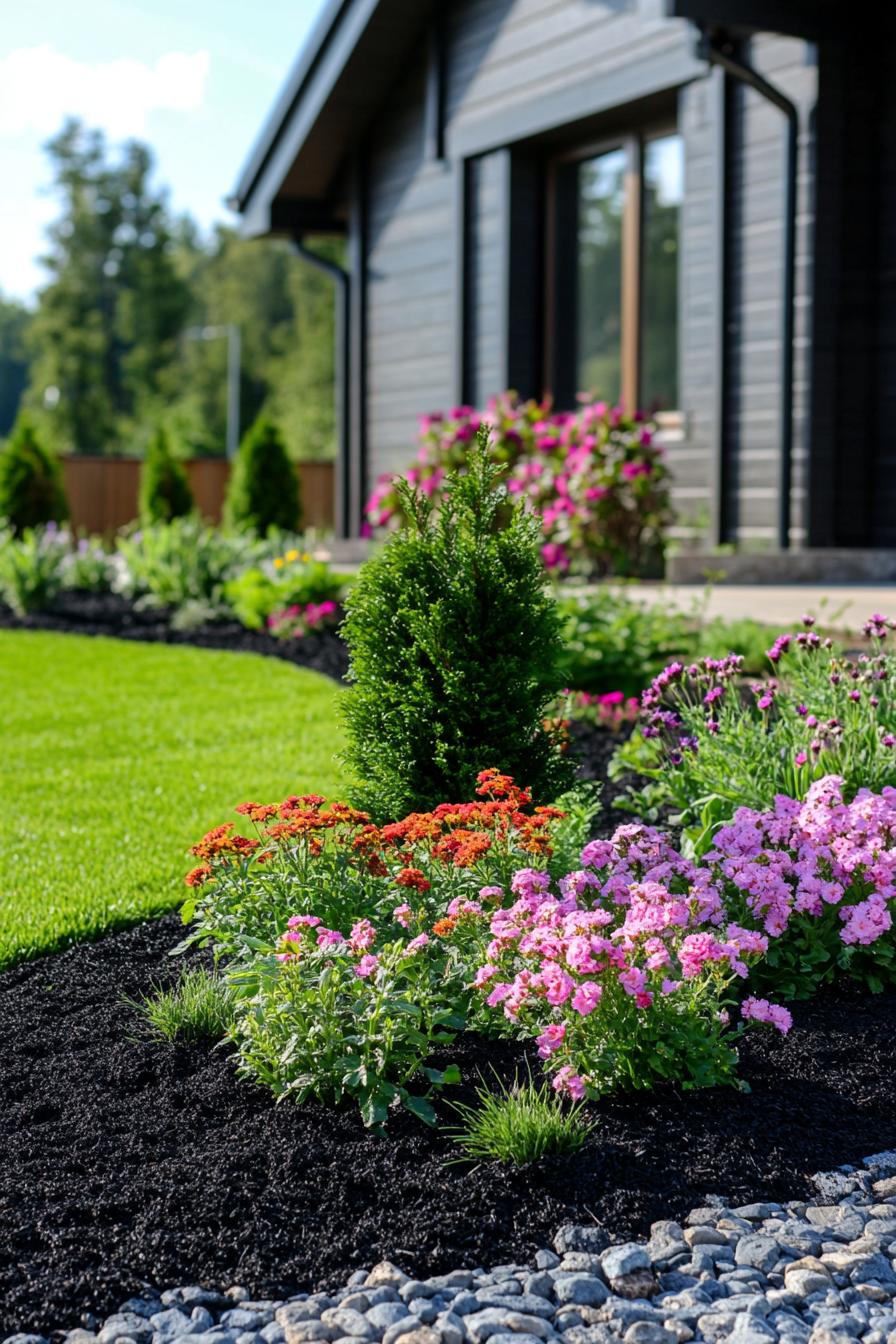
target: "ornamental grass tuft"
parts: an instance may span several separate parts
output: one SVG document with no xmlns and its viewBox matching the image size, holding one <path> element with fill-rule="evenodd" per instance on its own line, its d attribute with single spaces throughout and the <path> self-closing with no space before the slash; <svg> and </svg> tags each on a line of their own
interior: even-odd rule
<svg viewBox="0 0 896 1344">
<path fill-rule="evenodd" d="M 587 1118 L 580 1104 L 568 1105 L 546 1082 L 538 1086 L 530 1076 L 522 1084 L 518 1079 L 509 1087 L 500 1083 L 496 1092 L 483 1085 L 477 1091 L 478 1105 L 450 1104 L 462 1122 L 451 1134 L 452 1139 L 462 1148 L 465 1158 L 473 1160 L 495 1160 L 522 1166 L 538 1161 L 547 1155 L 566 1155 L 579 1151 L 594 1130 L 594 1121 Z"/>
<path fill-rule="evenodd" d="M 450 477 L 438 508 L 425 494 L 399 482 L 408 522 L 362 570 L 348 598 L 343 632 L 350 651 L 350 689 L 343 705 L 349 740 L 347 760 L 357 780 L 356 801 L 379 820 L 431 808 L 443 799 L 470 797 L 480 771 L 492 766 L 528 782 L 537 801 L 549 802 L 570 784 L 573 770 L 543 722 L 560 687 L 561 624 L 555 601 L 546 588 L 540 553 L 540 523 L 525 506 L 513 500 L 501 482 L 502 469 L 489 459 L 487 432 L 483 430 L 466 474 Z"/>
<path fill-rule="evenodd" d="M 144 1000 L 124 1000 L 128 1005 L 140 1013 L 153 1034 L 170 1043 L 185 1043 L 203 1040 L 221 1040 L 232 1024 L 234 997 L 232 989 L 222 978 L 203 968 L 185 969 L 176 985 L 169 989 L 158 989 Z"/>
</svg>

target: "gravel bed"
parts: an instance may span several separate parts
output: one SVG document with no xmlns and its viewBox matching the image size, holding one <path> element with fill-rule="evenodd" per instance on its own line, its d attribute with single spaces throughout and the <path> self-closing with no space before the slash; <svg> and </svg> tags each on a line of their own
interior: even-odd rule
<svg viewBox="0 0 896 1344">
<path fill-rule="evenodd" d="M 567 1224 L 526 1263 L 463 1268 L 418 1280 L 388 1259 L 354 1272 L 346 1284 L 332 1291 L 255 1300 L 242 1284 L 220 1290 L 190 1283 L 160 1292 L 146 1285 L 105 1319 L 85 1312 L 81 1327 L 52 1335 L 66 1344 L 389 1344 L 611 1344 L 682 1344 L 692 1340 L 746 1344 L 896 1344 L 896 1149 L 866 1157 L 860 1170 L 848 1165 L 810 1178 L 816 1194 L 810 1201 L 756 1202 L 731 1208 L 721 1198 L 690 1211 L 684 1219 L 654 1221 L 648 1240 L 612 1244 L 601 1226 Z M 49 1344 L 46 1335 L 16 1333 L 4 1344 Z"/>
</svg>

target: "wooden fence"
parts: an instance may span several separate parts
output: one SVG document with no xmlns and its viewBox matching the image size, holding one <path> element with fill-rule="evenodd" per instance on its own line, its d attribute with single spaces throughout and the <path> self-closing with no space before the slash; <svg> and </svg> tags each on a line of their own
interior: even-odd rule
<svg viewBox="0 0 896 1344">
<path fill-rule="evenodd" d="M 63 458 L 64 480 L 72 527 L 93 534 L 109 535 L 137 518 L 140 462 L 134 458 L 78 455 Z M 332 532 L 334 525 L 334 465 L 330 462 L 300 462 L 295 465 L 300 482 L 303 510 L 303 527 Z M 200 458 L 187 461 L 185 465 L 197 510 L 205 518 L 214 523 L 220 522 L 230 469 L 230 462 L 221 458 Z"/>
</svg>

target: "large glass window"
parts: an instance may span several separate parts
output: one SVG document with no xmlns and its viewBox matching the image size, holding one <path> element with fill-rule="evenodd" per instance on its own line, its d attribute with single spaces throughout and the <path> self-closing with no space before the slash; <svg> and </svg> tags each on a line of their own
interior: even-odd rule
<svg viewBox="0 0 896 1344">
<path fill-rule="evenodd" d="M 581 162 L 578 168 L 576 261 L 577 268 L 575 357 L 577 388 L 603 388 L 601 395 L 615 402 L 621 394 L 622 237 L 625 202 L 626 155 L 624 150 L 616 149 Z"/>
<path fill-rule="evenodd" d="M 625 405 L 627 409 L 669 410 L 678 408 L 678 245 L 683 183 L 683 154 L 681 137 L 672 132 L 632 136 L 590 154 L 567 158 L 558 164 L 554 205 L 551 371 L 554 394 L 561 404 L 571 405 L 577 394 L 585 393 Z"/>
<path fill-rule="evenodd" d="M 683 150 L 680 136 L 672 134 L 649 139 L 644 143 L 643 162 L 641 329 L 641 362 L 639 388 L 641 401 L 652 409 L 678 408 L 678 251 L 680 215 L 683 192 Z"/>
</svg>

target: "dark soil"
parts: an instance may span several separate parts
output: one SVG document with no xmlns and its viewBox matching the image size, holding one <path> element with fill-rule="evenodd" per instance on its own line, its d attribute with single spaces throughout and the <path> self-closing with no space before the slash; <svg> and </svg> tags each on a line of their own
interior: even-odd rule
<svg viewBox="0 0 896 1344">
<path fill-rule="evenodd" d="M 189 630 L 178 630 L 171 627 L 171 612 L 165 609 L 140 609 L 130 600 L 116 594 L 70 591 L 59 594 L 48 611 L 19 618 L 0 602 L 0 628 L 39 630 L 193 646 L 214 649 L 256 653 L 279 658 L 342 680 L 349 666 L 346 645 L 332 629 L 311 633 L 300 639 L 278 639 L 264 632 L 250 631 L 236 621 L 220 621 Z"/>
<path fill-rule="evenodd" d="M 355 1112 L 274 1104 L 263 1089 L 237 1080 L 227 1054 L 211 1047 L 174 1048 L 140 1038 L 140 1021 L 122 1001 L 177 973 L 166 953 L 180 935 L 177 917 L 170 917 L 6 971 L 0 980 L 0 1333 L 76 1326 L 82 1311 L 110 1312 L 145 1280 L 159 1286 L 198 1281 L 217 1286 L 238 1282 L 259 1296 L 344 1282 L 350 1272 L 387 1256 L 417 1274 L 521 1259 L 549 1240 L 563 1221 L 600 1221 L 613 1236 L 642 1235 L 657 1217 L 678 1216 L 714 1192 L 733 1203 L 807 1195 L 807 1175 L 894 1145 L 896 1138 L 896 1077 L 893 1066 L 896 995 L 869 998 L 843 991 L 794 1008 L 795 1025 L 789 1037 L 755 1031 L 742 1046 L 742 1071 L 752 1090 L 682 1093 L 671 1089 L 621 1098 L 594 1107 L 600 1128 L 582 1152 L 571 1159 L 549 1159 L 528 1170 L 445 1164 L 456 1152 L 444 1131 L 431 1131 L 409 1116 L 396 1116 L 385 1140 L 366 1133 Z M 526 1062 L 520 1047 L 467 1037 L 452 1052 L 464 1071 L 457 1099 L 472 1100 L 471 1086 L 493 1066 L 507 1079 Z"/>
</svg>

